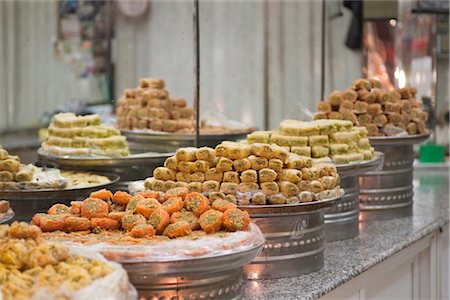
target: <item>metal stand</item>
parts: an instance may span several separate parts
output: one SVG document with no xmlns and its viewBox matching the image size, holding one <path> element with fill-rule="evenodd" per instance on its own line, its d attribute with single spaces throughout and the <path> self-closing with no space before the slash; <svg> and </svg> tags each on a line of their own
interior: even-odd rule
<svg viewBox="0 0 450 300">
<path fill-rule="evenodd" d="M 370 144 L 378 151 L 385 153 L 385 158 L 382 170 L 367 173 L 360 177 L 359 183 L 360 191 L 360 220 L 364 221 L 369 220 L 381 220 L 405 217 L 412 215 L 413 195 L 413 166 L 414 156 L 413 145 L 428 139 L 429 135 L 416 135 L 418 136 L 370 138 Z"/>
<path fill-rule="evenodd" d="M 323 244 L 325 239 L 324 228 L 324 208 L 329 207 L 335 203 L 340 201 L 341 197 L 332 199 L 306 203 L 302 203 L 295 205 L 266 205 L 240 206 L 240 209 L 246 210 L 264 234 L 266 241 L 262 253 L 258 256 L 249 264 L 244 267 L 244 271 L 248 279 L 258 279 L 281 278 L 302 275 L 320 270 L 324 264 L 324 248 Z"/>
<path fill-rule="evenodd" d="M 340 185 L 344 189 L 345 194 L 337 204 L 325 210 L 325 236 L 327 241 L 335 241 L 353 238 L 359 235 L 359 187 L 358 180 L 360 175 L 380 168 L 384 158 L 383 153 L 377 152 L 377 158 L 371 161 L 365 161 L 358 163 L 343 165 L 337 165 L 337 169 L 341 179 Z"/>
</svg>

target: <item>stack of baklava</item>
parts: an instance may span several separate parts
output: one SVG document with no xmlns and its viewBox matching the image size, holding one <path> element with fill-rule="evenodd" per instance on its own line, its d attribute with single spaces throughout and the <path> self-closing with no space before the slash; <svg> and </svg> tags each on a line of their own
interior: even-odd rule
<svg viewBox="0 0 450 300">
<path fill-rule="evenodd" d="M 0 146 L 0 190 L 9 189 L 14 189 L 18 182 L 28 182 L 32 180 L 35 171 L 34 166 L 21 164 L 19 157 L 10 155 L 7 151 Z"/>
<path fill-rule="evenodd" d="M 367 131 L 365 127 L 354 127 L 350 121 L 342 120 L 318 120 L 307 122 L 292 120 L 284 120 L 280 125 L 278 131 L 257 131 L 252 133 L 247 136 L 247 140 L 249 144 L 258 143 L 275 144 L 283 147 L 290 152 L 306 157 L 311 158 L 316 162 L 334 162 L 340 164 L 344 164 L 366 160 L 370 160 L 374 158 L 374 150 L 371 146 L 367 135 Z"/>
<path fill-rule="evenodd" d="M 330 94 L 328 101 L 323 101 L 318 104 L 315 119 L 336 119 L 349 120 L 355 125 L 366 127 L 370 136 L 391 136 L 403 134 L 407 134 L 412 135 L 429 133 L 425 124 L 428 118 L 428 113 L 423 110 L 422 102 L 416 99 L 416 89 L 412 87 L 407 87 L 390 91 L 382 90 L 380 81 L 373 79 L 360 79 L 353 82 L 352 87 L 343 91 L 335 91 Z"/>
<path fill-rule="evenodd" d="M 290 153 L 285 148 L 275 145 L 256 143 L 251 145 L 232 142 L 223 142 L 214 149 L 206 147 L 200 148 L 182 148 L 176 151 L 175 156 L 168 158 L 165 162 L 164 167 L 154 169 L 154 177 L 145 180 L 145 189 L 165 192 L 172 188 L 182 186 L 188 187 L 190 191 L 201 192 L 209 195 L 211 201 L 222 198 L 241 205 L 256 204 L 262 205 L 269 204 L 280 204 L 306 202 L 334 197 L 340 195 L 339 176 L 334 165 L 327 163 L 321 163 L 313 164 L 311 157 Z"/>
<path fill-rule="evenodd" d="M 120 135 L 120 131 L 115 128 L 101 124 L 100 116 L 96 115 L 77 116 L 72 113 L 61 113 L 54 116 L 53 120 L 48 129 L 49 136 L 46 141 L 42 144 L 42 148 L 47 152 L 59 155 L 89 155 L 112 156 L 124 156 L 129 155 L 129 151 L 128 144 L 125 137 Z"/>
<path fill-rule="evenodd" d="M 161 79 L 146 78 L 140 80 L 139 88 L 131 89 L 126 89 L 124 95 L 118 102 L 118 106 L 116 111 L 118 127 L 123 130 L 138 129 L 150 129 L 155 131 L 170 132 L 194 130 L 195 123 L 193 108 L 187 107 L 186 99 L 169 99 L 169 93 L 165 88 L 165 82 Z"/>
</svg>

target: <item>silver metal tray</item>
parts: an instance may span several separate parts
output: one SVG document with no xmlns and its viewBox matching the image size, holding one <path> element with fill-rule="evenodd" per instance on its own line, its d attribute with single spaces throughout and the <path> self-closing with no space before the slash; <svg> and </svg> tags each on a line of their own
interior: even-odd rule
<svg viewBox="0 0 450 300">
<path fill-rule="evenodd" d="M 263 251 L 249 264 L 244 267 L 244 271 L 248 279 L 259 279 L 280 278 L 303 275 L 320 270 L 323 267 L 324 261 L 323 253 L 324 249 L 323 243 L 325 238 L 324 231 L 324 215 L 323 208 L 329 207 L 336 203 L 342 197 L 313 202 L 288 205 L 265 205 L 239 206 L 240 209 L 246 210 L 265 235 L 266 241 Z"/>
<path fill-rule="evenodd" d="M 147 299 L 239 299 L 242 292 L 242 288 L 245 282 L 242 271 L 242 267 L 247 264 L 258 255 L 263 247 L 264 243 L 262 242 L 243 251 L 224 255 L 211 256 L 203 258 L 201 257 L 175 261 L 135 263 L 121 263 L 127 271 L 130 281 L 137 289 L 140 297 Z"/>
<path fill-rule="evenodd" d="M 83 167 L 106 167 L 110 166 L 119 167 L 128 167 L 135 164 L 150 164 L 154 162 L 159 162 L 161 158 L 165 159 L 175 154 L 173 153 L 158 153 L 152 152 L 140 153 L 132 154 L 128 156 L 113 157 L 93 156 L 92 157 L 86 156 L 60 156 L 53 154 L 45 152 L 41 147 L 37 151 L 39 156 L 44 157 L 50 160 L 54 160 L 57 163 L 72 167 L 82 166 Z"/>
<path fill-rule="evenodd" d="M 4 191 L 4 190 L 0 191 L 0 198 L 9 201 L 12 209 L 16 213 L 13 220 L 22 221 L 30 221 L 34 214 L 41 212 L 45 212 L 53 205 L 59 203 L 70 205 L 70 201 L 80 201 L 85 199 L 92 192 L 99 189 L 112 187 L 118 182 L 120 178 L 118 175 L 98 172 L 97 174 L 107 176 L 110 180 L 110 182 L 96 186 L 72 189 L 45 189 Z"/>
<path fill-rule="evenodd" d="M 150 141 L 160 140 L 163 141 L 169 140 L 170 141 L 188 141 L 195 140 L 196 136 L 195 133 L 179 133 L 159 132 L 147 130 L 121 130 L 122 133 L 129 138 Z M 254 129 L 245 129 L 239 132 L 223 133 L 200 133 L 200 140 L 217 140 L 217 141 L 225 139 L 239 139 L 254 131 Z"/>
<path fill-rule="evenodd" d="M 122 134 L 128 138 L 130 149 L 138 151 L 155 151 L 159 152 L 164 151 L 172 152 L 181 147 L 195 146 L 196 135 L 191 133 L 173 133 L 159 132 L 140 130 L 121 130 Z M 205 146 L 214 147 L 222 142 L 226 140 L 235 141 L 246 138 L 247 135 L 255 130 L 249 129 L 240 132 L 228 133 L 215 133 L 211 134 L 205 133 L 199 135 L 199 146 Z"/>
<path fill-rule="evenodd" d="M 372 146 L 392 144 L 417 144 L 422 142 L 426 140 L 430 137 L 430 133 L 428 134 L 413 135 L 403 136 L 387 136 L 381 137 L 373 136 L 369 136 L 370 143 Z"/>
<path fill-rule="evenodd" d="M 84 194 L 88 196 L 90 192 L 111 186 L 118 182 L 120 178 L 118 175 L 107 173 L 97 173 L 95 174 L 106 176 L 111 181 L 107 183 L 94 186 L 80 188 L 64 189 L 51 189 L 17 190 L 0 190 L 0 198 L 10 201 L 11 200 L 31 200 L 49 198 L 58 198 L 71 199 L 78 196 L 80 194 Z"/>
<path fill-rule="evenodd" d="M 121 157 L 109 157 L 65 156 L 60 156 L 48 153 L 41 148 L 37 150 L 39 160 L 43 165 L 48 164 L 63 169 L 81 170 L 86 171 L 103 172 L 107 172 L 120 175 L 120 182 L 125 182 L 143 179 L 152 176 L 153 169 L 159 166 L 163 165 L 165 159 L 175 154 L 173 153 L 159 153 L 151 152 L 131 154 L 132 155 Z"/>
</svg>

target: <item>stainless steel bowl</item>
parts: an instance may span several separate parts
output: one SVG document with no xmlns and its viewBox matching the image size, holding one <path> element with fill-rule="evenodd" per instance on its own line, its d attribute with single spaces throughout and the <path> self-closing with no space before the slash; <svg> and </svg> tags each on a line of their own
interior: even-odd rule
<svg viewBox="0 0 450 300">
<path fill-rule="evenodd" d="M 360 177 L 359 181 L 360 193 L 360 220 L 364 221 L 369 220 L 380 220 L 405 217 L 412 215 L 413 195 L 413 166 L 414 156 L 413 145 L 424 141 L 429 138 L 429 134 L 425 135 L 420 135 L 400 137 L 370 137 L 370 143 L 375 149 L 384 153 L 385 157 L 382 170 L 367 173 Z"/>
<path fill-rule="evenodd" d="M 249 264 L 243 268 L 248 279 L 257 279 L 280 278 L 306 274 L 322 269 L 324 262 L 323 252 L 324 232 L 324 216 L 323 209 L 336 203 L 341 197 L 314 202 L 285 205 L 263 205 L 239 206 L 240 209 L 246 210 L 265 235 L 266 241 L 262 253 Z"/>
<path fill-rule="evenodd" d="M 243 251 L 225 255 L 219 255 L 203 258 L 196 258 L 174 261 L 131 263 L 121 263 L 127 271 L 130 281 L 137 288 L 140 298 L 149 299 L 239 299 L 243 291 L 242 288 L 245 282 L 245 278 L 243 276 L 242 267 L 250 262 L 261 250 L 265 243 L 261 242 Z"/>
<path fill-rule="evenodd" d="M 335 241 L 353 238 L 359 235 L 359 186 L 358 179 L 361 174 L 381 168 L 384 158 L 384 154 L 380 152 L 376 152 L 376 159 L 350 164 L 339 164 L 336 166 L 341 179 L 340 185 L 344 189 L 345 194 L 337 204 L 325 210 L 324 220 L 325 224 L 325 236 L 327 241 Z"/>
</svg>

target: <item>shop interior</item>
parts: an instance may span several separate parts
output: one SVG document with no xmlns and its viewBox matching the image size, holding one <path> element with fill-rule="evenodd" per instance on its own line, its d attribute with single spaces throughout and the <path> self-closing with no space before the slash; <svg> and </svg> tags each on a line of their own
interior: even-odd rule
<svg viewBox="0 0 450 300">
<path fill-rule="evenodd" d="M 169 299 L 449 299 L 449 113 L 449 1 L 434 0 L 274 0 L 249 1 L 177 0 L 31 0 L 27 1 L 0 1 L 0 228 L 0 299 Z"/>
</svg>

